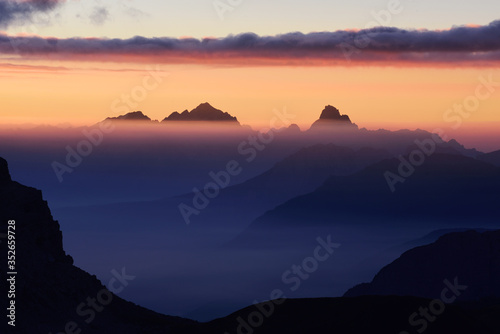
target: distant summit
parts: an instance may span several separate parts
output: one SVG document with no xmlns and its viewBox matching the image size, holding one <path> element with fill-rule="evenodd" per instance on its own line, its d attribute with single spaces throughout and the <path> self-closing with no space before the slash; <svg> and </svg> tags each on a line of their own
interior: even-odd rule
<svg viewBox="0 0 500 334">
<path fill-rule="evenodd" d="M 353 124 L 350 119 L 348 115 L 342 115 L 338 109 L 330 105 L 326 105 L 318 120 L 312 124 L 311 129 L 326 128 L 333 126 L 344 126 L 353 127 L 357 128 L 357 125 Z"/>
<path fill-rule="evenodd" d="M 233 124 L 240 125 L 236 117 L 233 116 L 228 113 L 215 108 L 208 103 L 203 103 L 191 111 L 186 110 L 181 113 L 177 112 L 174 112 L 167 117 L 161 122 L 164 124 L 173 121 L 190 121 L 203 122 L 207 121 L 214 122 L 226 122 L 229 124 Z M 140 111 L 136 111 L 115 117 L 110 117 L 106 118 L 106 121 L 143 121 L 151 123 L 157 123 L 158 121 L 154 121 L 149 117 Z"/>
<path fill-rule="evenodd" d="M 215 108 L 208 103 L 203 103 L 191 111 L 186 110 L 181 113 L 174 112 L 163 120 L 162 122 L 177 121 L 216 121 L 229 122 L 234 123 L 240 125 L 236 117 L 232 116 L 228 113 Z"/>
<path fill-rule="evenodd" d="M 134 111 L 136 112 L 132 112 L 116 117 L 109 117 L 105 120 L 117 120 L 136 121 L 151 121 L 151 120 L 148 116 L 144 115 L 141 111 Z"/>
</svg>

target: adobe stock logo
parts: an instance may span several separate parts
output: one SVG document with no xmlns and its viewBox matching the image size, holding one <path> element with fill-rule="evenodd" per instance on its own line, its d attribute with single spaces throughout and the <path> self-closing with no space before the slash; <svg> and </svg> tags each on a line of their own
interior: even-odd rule
<svg viewBox="0 0 500 334">
<path fill-rule="evenodd" d="M 105 310 L 107 306 L 111 304 L 117 294 L 121 293 L 136 277 L 126 273 L 126 269 L 124 266 L 120 272 L 114 269 L 111 271 L 112 277 L 109 281 L 108 288 L 103 288 L 98 291 L 95 296 L 88 296 L 85 301 L 79 304 L 76 309 L 76 314 L 80 317 L 78 321 L 69 321 L 64 325 L 64 330 L 54 334 L 79 334 L 83 332 L 81 324 L 83 323 L 90 324 L 97 318 L 97 315 Z"/>
<path fill-rule="evenodd" d="M 79 140 L 74 149 L 70 144 L 66 146 L 67 153 L 65 159 L 65 163 L 61 163 L 57 161 L 53 161 L 51 165 L 54 172 L 60 183 L 64 181 L 63 174 L 71 173 L 83 162 L 83 158 L 88 156 L 93 153 L 94 148 L 102 144 L 105 134 L 111 133 L 115 127 L 110 120 L 101 122 L 101 123 L 93 128 L 85 129 L 81 132 L 86 139 Z"/>
<path fill-rule="evenodd" d="M 103 143 L 105 136 L 111 134 L 115 129 L 115 124 L 109 119 L 99 123 L 99 124 L 82 130 L 83 138 L 74 146 L 66 145 L 66 154 L 64 163 L 57 161 L 53 161 L 51 166 L 59 182 L 63 183 L 65 174 L 71 174 L 76 168 L 82 164 L 84 158 L 89 156 L 99 146 Z M 165 71 L 157 64 L 156 68 L 151 67 L 147 69 L 147 74 L 143 76 L 140 84 L 135 85 L 131 90 L 120 95 L 120 97 L 112 101 L 110 107 L 113 113 L 120 113 L 125 114 L 130 112 L 144 101 L 153 90 L 159 88 L 165 77 L 169 77 L 170 73 Z"/>
<path fill-rule="evenodd" d="M 279 131 L 278 124 L 283 126 L 281 129 L 290 125 L 291 121 L 296 115 L 288 113 L 284 107 L 283 111 L 273 110 L 274 116 L 270 121 L 269 128 L 262 129 L 239 143 L 237 150 L 240 156 L 245 158 L 243 162 L 236 160 L 229 160 L 222 169 L 216 172 L 212 171 L 208 172 L 209 180 L 201 190 L 197 187 L 193 188 L 193 195 L 190 203 L 181 203 L 177 206 L 184 221 L 188 226 L 191 222 L 191 217 L 201 215 L 199 214 L 209 206 L 211 201 L 218 197 L 221 191 L 230 185 L 232 180 L 243 172 L 245 164 L 251 163 L 258 158 L 259 154 L 267 148 L 275 139 L 276 135 Z"/>
<path fill-rule="evenodd" d="M 400 162 L 396 173 L 389 171 L 385 171 L 384 176 L 391 192 L 395 193 L 397 183 L 404 183 L 409 177 L 413 175 L 417 167 L 422 166 L 428 158 L 432 156 L 436 151 L 437 145 L 445 143 L 449 137 L 444 129 L 438 128 L 433 130 L 431 137 L 420 141 L 417 139 L 413 142 L 417 147 L 407 157 L 399 156 L 398 158 Z M 482 103 L 492 97 L 500 86 L 500 82 L 494 81 L 493 74 L 490 73 L 488 77 L 483 76 L 479 77 L 479 83 L 476 87 L 473 94 L 466 97 L 459 103 L 455 103 L 452 108 L 447 109 L 443 115 L 443 120 L 448 123 L 452 123 L 450 131 L 459 129 L 462 125 L 465 119 L 469 118 L 475 112 L 479 110 Z"/>
<path fill-rule="evenodd" d="M 441 291 L 440 298 L 432 300 L 427 307 L 420 307 L 418 311 L 411 314 L 408 319 L 409 323 L 414 329 L 418 333 L 420 334 L 427 330 L 430 324 L 436 321 L 438 317 L 444 313 L 446 308 L 445 304 L 452 304 L 469 286 L 459 284 L 457 276 L 455 277 L 452 284 L 447 278 L 443 282 L 446 287 Z M 402 331 L 398 334 L 409 334 L 412 332 Z"/>
<path fill-rule="evenodd" d="M 215 0 L 214 2 L 213 0 L 213 5 L 216 12 L 220 19 L 220 20 L 224 20 L 225 18 L 225 13 L 234 11 L 234 9 L 240 6 L 245 1 L 243 0 Z"/>
<path fill-rule="evenodd" d="M 287 286 L 290 292 L 294 292 L 298 290 L 303 282 L 307 280 L 319 269 L 319 265 L 331 258 L 334 253 L 341 245 L 337 243 L 332 242 L 332 236 L 328 235 L 326 238 L 316 237 L 317 245 L 313 250 L 311 256 L 305 257 L 300 263 L 300 265 L 294 264 L 288 269 L 283 272 L 281 276 L 281 282 Z M 264 325 L 266 320 L 273 316 L 278 306 L 286 302 L 285 290 L 277 288 L 272 290 L 269 295 L 269 300 L 264 302 L 254 301 L 255 310 L 247 314 L 245 318 L 241 316 L 236 317 L 236 334 L 248 334 L 259 333 L 258 329 Z M 224 334 L 232 334 L 226 331 Z"/>
</svg>

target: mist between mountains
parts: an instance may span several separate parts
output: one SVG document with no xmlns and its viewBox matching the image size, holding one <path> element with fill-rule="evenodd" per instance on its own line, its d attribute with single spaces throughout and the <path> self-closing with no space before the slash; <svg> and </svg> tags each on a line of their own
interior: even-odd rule
<svg viewBox="0 0 500 334">
<path fill-rule="evenodd" d="M 387 170 L 383 175 L 391 192 L 395 193 L 397 183 L 403 183 L 414 174 L 416 168 L 422 166 L 428 158 L 435 154 L 439 145 L 449 141 L 452 130 L 457 130 L 463 125 L 464 121 L 470 117 L 480 109 L 482 103 L 492 97 L 500 86 L 500 81 L 495 81 L 492 72 L 486 77 L 481 75 L 478 79 L 479 83 L 476 87 L 473 94 L 469 95 L 445 111 L 442 117 L 445 123 L 451 123 L 450 129 L 446 130 L 441 128 L 437 128 L 432 131 L 433 135 L 429 138 L 421 141 L 417 139 L 413 142 L 418 147 L 405 156 L 401 155 L 398 156 L 399 164 L 396 172 Z"/>
<path fill-rule="evenodd" d="M 83 138 L 73 146 L 69 145 L 65 146 L 66 152 L 64 163 L 57 161 L 52 161 L 51 166 L 60 184 L 64 181 L 64 176 L 66 173 L 71 174 L 79 166 L 83 163 L 84 158 L 90 156 L 94 150 L 102 144 L 106 135 L 108 135 L 115 130 L 115 126 L 112 122 L 113 118 L 109 118 L 91 127 L 83 129 L 81 133 Z M 153 67 L 149 67 L 145 70 L 147 74 L 143 76 L 140 83 L 131 88 L 129 92 L 124 92 L 110 103 L 110 109 L 115 114 L 122 113 L 127 114 L 131 112 L 147 99 L 148 95 L 159 87 L 170 74 L 157 64 Z"/>
<path fill-rule="evenodd" d="M 311 256 L 304 257 L 299 265 L 294 264 L 282 273 L 281 278 L 281 282 L 286 285 L 290 293 L 297 291 L 301 287 L 302 283 L 306 281 L 318 270 L 320 265 L 330 259 L 336 250 L 341 247 L 341 244 L 332 242 L 332 236 L 327 234 L 326 238 L 320 237 L 316 238 L 317 245 L 313 250 Z M 255 300 L 253 303 L 255 310 L 247 314 L 246 319 L 240 316 L 236 319 L 237 323 L 235 326 L 237 334 L 253 334 L 254 330 L 264 325 L 266 319 L 272 317 L 279 306 L 286 302 L 287 298 L 283 289 L 275 288 L 270 292 L 268 301 L 262 302 Z M 230 334 L 227 330 L 224 334 Z"/>
<path fill-rule="evenodd" d="M 179 211 L 184 221 L 188 226 L 191 222 L 191 215 L 198 215 L 209 206 L 210 201 L 218 197 L 222 189 L 230 185 L 232 179 L 242 173 L 244 168 L 244 163 L 251 163 L 257 159 L 260 152 L 264 151 L 275 139 L 275 134 L 280 131 L 291 125 L 291 120 L 295 118 L 295 114 L 288 113 L 285 106 L 282 111 L 275 109 L 273 111 L 274 116 L 269 123 L 269 128 L 265 128 L 260 130 L 255 134 L 250 135 L 247 139 L 240 142 L 236 148 L 239 155 L 244 158 L 243 164 L 237 160 L 229 160 L 222 169 L 217 172 L 211 171 L 208 174 L 208 181 L 201 190 L 195 186 L 192 191 L 193 193 L 192 202 L 188 204 L 183 202 L 178 205 Z"/>
</svg>

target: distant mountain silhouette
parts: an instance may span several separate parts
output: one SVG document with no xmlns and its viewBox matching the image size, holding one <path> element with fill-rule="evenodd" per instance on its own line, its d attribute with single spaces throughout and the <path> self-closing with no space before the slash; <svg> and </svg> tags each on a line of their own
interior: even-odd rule
<svg viewBox="0 0 500 334">
<path fill-rule="evenodd" d="M 329 177 L 333 175 L 347 175 L 352 174 L 374 163 L 391 157 L 390 153 L 381 149 L 363 148 L 358 150 L 342 147 L 332 144 L 319 144 L 300 149 L 295 153 L 275 164 L 272 168 L 260 175 L 233 187 L 228 188 L 225 192 L 232 198 L 244 196 L 242 203 L 247 203 L 249 200 L 266 203 L 272 207 L 292 197 L 307 193 L 314 190 L 319 186 Z"/>
<path fill-rule="evenodd" d="M 118 120 L 123 121 L 151 121 L 151 119 L 140 111 L 134 111 L 136 112 L 131 112 L 124 115 L 122 115 L 115 117 L 109 117 L 105 120 L 110 120 L 114 121 Z"/>
<path fill-rule="evenodd" d="M 263 173 L 244 182 L 224 189 L 218 197 L 212 201 L 211 206 L 202 217 L 207 223 L 212 220 L 221 222 L 226 221 L 234 226 L 234 215 L 237 211 L 238 223 L 249 223 L 259 215 L 291 198 L 310 192 L 318 187 L 328 178 L 333 175 L 348 175 L 356 172 L 376 162 L 389 158 L 391 154 L 386 151 L 379 149 L 366 148 L 355 150 L 331 144 L 319 144 L 303 148 L 275 164 L 272 168 Z M 185 200 L 192 198 L 190 193 Z M 175 199 L 174 204 L 178 203 L 179 199 Z M 192 218 L 197 221 L 196 217 Z"/>
<path fill-rule="evenodd" d="M 357 128 L 357 125 L 353 124 L 350 119 L 348 115 L 341 115 L 339 110 L 331 105 L 327 105 L 322 112 L 319 119 L 312 124 L 311 129 L 326 129 L 333 126 L 339 126 Z"/>
<path fill-rule="evenodd" d="M 500 150 L 498 150 L 496 151 L 480 155 L 477 157 L 479 160 L 487 162 L 499 167 L 500 167 Z"/>
<path fill-rule="evenodd" d="M 364 148 L 356 150 L 331 144 L 319 144 L 301 149 L 280 161 L 266 171 L 239 184 L 222 189 L 219 195 L 211 201 L 209 206 L 198 216 L 193 214 L 190 218 L 195 226 L 202 225 L 209 226 L 213 224 L 225 224 L 229 227 L 246 226 L 263 213 L 292 198 L 313 191 L 332 175 L 346 175 L 354 173 L 374 163 L 391 157 L 390 153 L 380 149 Z M 193 192 L 180 196 L 161 200 L 107 204 L 99 206 L 85 206 L 58 210 L 58 214 L 69 221 L 75 216 L 91 221 L 96 225 L 104 224 L 108 227 L 116 223 L 120 226 L 134 226 L 134 221 L 139 216 L 146 217 L 149 222 L 160 221 L 167 214 L 171 222 L 181 226 L 185 224 L 178 208 L 179 203 L 185 203 L 192 206 Z M 214 176 L 220 182 L 225 182 L 225 176 Z"/>
<path fill-rule="evenodd" d="M 177 121 L 212 121 L 229 122 L 239 124 L 237 118 L 232 116 L 228 113 L 220 110 L 213 107 L 208 103 L 203 103 L 191 111 L 186 110 L 181 113 L 175 112 L 165 118 L 162 122 Z"/>
<path fill-rule="evenodd" d="M 357 171 L 374 163 L 391 157 L 391 154 L 382 149 L 364 148 L 356 150 L 332 144 L 318 144 L 312 146 L 303 148 L 288 157 L 277 163 L 268 171 L 261 175 L 238 186 L 250 186 L 256 189 L 261 189 L 266 186 L 270 188 L 275 186 L 277 191 L 282 191 L 289 193 L 289 187 L 300 188 L 299 192 L 305 192 L 314 190 L 319 185 L 330 175 L 347 175 L 352 174 Z"/>
<path fill-rule="evenodd" d="M 233 123 L 239 125 L 237 118 L 227 113 L 213 107 L 208 103 L 202 103 L 194 109 L 190 111 L 186 110 L 181 113 L 174 112 L 164 119 L 163 119 L 162 123 L 167 123 L 173 121 L 187 121 L 206 122 L 204 121 Z M 158 121 L 152 121 L 151 118 L 139 111 L 136 111 L 115 117 L 109 117 L 105 120 L 118 121 L 145 121 L 155 123 Z"/>
<path fill-rule="evenodd" d="M 393 249 L 402 251 L 401 253 L 413 248 L 425 245 L 436 242 L 439 238 L 447 234 L 461 232 L 471 231 L 475 231 L 481 233 L 489 231 L 496 231 L 496 229 L 472 228 L 449 228 L 447 229 L 443 229 L 435 230 L 421 237 L 393 247 Z"/>
<path fill-rule="evenodd" d="M 455 140 L 451 139 L 450 141 L 444 142 L 436 143 L 435 150 L 432 154 L 438 153 L 442 154 L 457 155 L 461 155 L 467 157 L 476 158 L 484 154 L 483 153 L 473 148 L 469 150 Z M 409 155 L 413 153 L 411 152 L 418 151 L 422 151 L 422 146 L 419 146 L 413 143 L 405 150 L 404 155 Z M 423 130 L 417 130 L 415 132 L 417 133 Z"/>
<path fill-rule="evenodd" d="M 500 208 L 495 201 L 500 190 L 500 168 L 474 159 L 458 155 L 434 154 L 426 159 L 422 166 L 410 167 L 398 159 L 390 159 L 375 164 L 355 174 L 343 177 L 332 177 L 312 193 L 297 197 L 279 206 L 258 219 L 254 224 L 263 227 L 269 224 L 305 224 L 334 222 L 341 217 L 367 217 L 374 222 L 378 220 L 398 222 L 402 224 L 423 224 L 434 221 L 453 223 L 461 222 L 488 223 L 498 222 Z M 413 172 L 405 175 L 404 182 L 395 184 L 396 192 L 391 191 L 385 176 L 386 172 L 391 172 L 398 176 L 398 169 L 405 173 L 406 168 L 414 168 Z"/>
<path fill-rule="evenodd" d="M 93 276 L 74 266 L 72 258 L 64 252 L 62 245 L 62 234 L 39 190 L 27 187 L 11 180 L 6 161 L 0 157 L 0 221 L 16 220 L 17 269 L 19 273 L 16 284 L 19 288 L 16 292 L 17 317 L 15 333 L 37 333 L 60 332 L 68 328 L 68 323 L 75 328 L 91 334 L 118 333 L 128 334 L 151 333 L 204 334 L 227 333 L 282 333 L 341 332 L 357 334 L 365 333 L 376 328 L 376 332 L 384 333 L 397 332 L 408 328 L 408 317 L 422 306 L 430 303 L 430 299 L 390 296 L 367 296 L 347 298 L 291 299 L 263 303 L 240 310 L 228 316 L 206 323 L 202 323 L 180 318 L 161 315 L 126 301 L 105 289 L 102 283 Z M 494 333 L 491 327 L 499 313 L 497 308 L 466 310 L 451 304 L 425 333 L 435 334 L 449 331 L 460 334 L 471 333 L 479 334 Z M 482 243 L 492 251 L 498 251 L 498 242 L 472 239 L 475 246 Z M 90 307 L 78 308 L 93 298 L 102 312 L 88 313 Z M 470 256 L 483 255 L 482 249 L 471 254 L 465 251 L 474 249 L 465 242 L 461 255 Z M 496 276 L 499 266 L 496 262 L 490 262 L 491 268 Z M 1 291 L 7 291 L 6 280 L 1 280 L 0 286 Z M 7 248 L 3 241 L 0 245 L 0 251 L 6 255 Z M 2 261 L 0 269 L 7 273 L 7 261 Z M 479 264 L 484 265 L 489 260 L 499 259 L 490 256 Z M 107 301 L 110 297 L 110 302 L 103 306 L 99 302 Z M 87 312 L 85 316 L 79 315 L 78 310 Z M 6 298 L 1 306 L 7 309 Z M 90 315 L 95 315 L 87 324 Z M 461 261 L 460 255 L 455 261 Z"/>
<path fill-rule="evenodd" d="M 459 300 L 463 301 L 489 299 L 500 299 L 500 238 L 500 231 L 489 231 L 480 233 L 475 231 L 466 231 L 447 234 L 441 237 L 434 243 L 409 250 L 396 260 L 382 269 L 371 282 L 358 285 L 346 292 L 345 296 L 376 295 L 396 295 L 405 296 L 409 295 L 428 298 L 441 298 L 441 292 L 447 286 L 442 282 L 446 279 L 452 283 L 456 277 L 460 285 L 464 285 L 468 287 L 460 293 Z"/>
<path fill-rule="evenodd" d="M 448 146 L 453 149 L 454 149 L 461 154 L 465 156 L 472 157 L 476 157 L 482 154 L 483 153 L 473 148 L 469 149 L 465 148 L 465 146 L 461 144 L 454 139 L 450 139 L 446 144 Z"/>
</svg>

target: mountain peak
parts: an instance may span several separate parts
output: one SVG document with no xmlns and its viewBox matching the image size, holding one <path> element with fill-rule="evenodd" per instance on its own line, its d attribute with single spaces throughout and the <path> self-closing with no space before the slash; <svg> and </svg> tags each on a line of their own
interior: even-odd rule
<svg viewBox="0 0 500 334">
<path fill-rule="evenodd" d="M 348 115 L 342 115 L 338 109 L 330 105 L 326 105 L 321 114 L 319 119 L 311 125 L 311 129 L 314 128 L 337 125 L 354 127 L 358 127 L 352 123 Z"/>
<path fill-rule="evenodd" d="M 201 109 L 212 110 L 217 110 L 217 109 L 213 107 L 210 103 L 206 102 L 205 102 L 203 103 L 202 103 L 193 110 Z"/>
<path fill-rule="evenodd" d="M 148 116 L 144 115 L 141 111 L 133 111 L 135 112 L 130 112 L 124 115 L 121 115 L 117 117 L 109 117 L 105 120 L 113 120 L 142 121 L 151 121 L 151 120 Z"/>
<path fill-rule="evenodd" d="M 199 105 L 194 109 L 190 111 L 186 110 L 181 113 L 174 112 L 164 119 L 163 122 L 174 121 L 219 121 L 239 123 L 236 117 L 232 116 L 228 113 L 215 108 L 207 102 L 206 102 Z"/>
<path fill-rule="evenodd" d="M 349 119 L 350 118 L 346 115 L 341 115 L 339 110 L 336 108 L 330 105 L 326 105 L 321 114 L 319 119 L 323 119 L 338 120 L 345 118 Z"/>
</svg>

